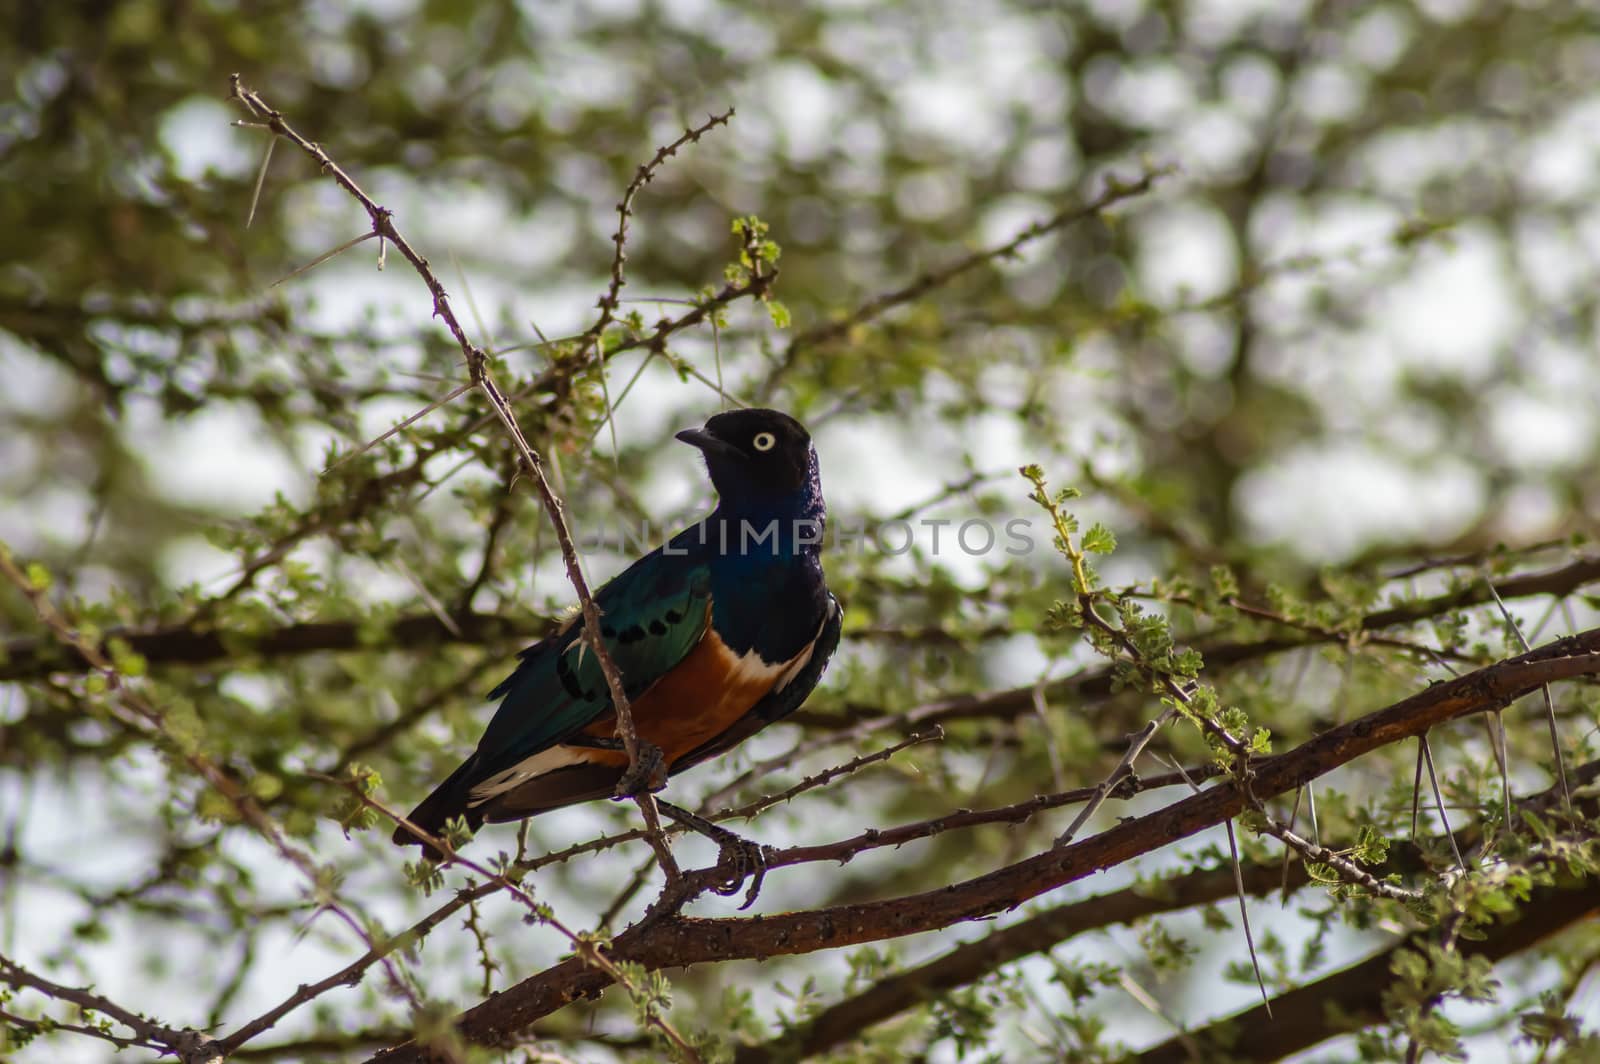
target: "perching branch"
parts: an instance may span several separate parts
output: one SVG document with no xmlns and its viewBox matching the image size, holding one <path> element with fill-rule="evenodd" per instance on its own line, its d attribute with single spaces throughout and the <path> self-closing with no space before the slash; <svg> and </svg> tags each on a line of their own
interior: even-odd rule
<svg viewBox="0 0 1600 1064">
<path fill-rule="evenodd" d="M 319 981 L 298 986 L 285 1000 L 236 1030 L 229 1038 L 229 1048 L 240 1046 L 273 1026 L 290 1013 L 336 987 L 359 984 L 368 969 L 405 945 L 418 942 L 456 913 L 501 890 L 500 878 L 491 878 L 456 891 L 451 898 L 401 932 L 371 946 L 367 952 Z M 705 813 L 713 821 L 755 817 L 759 812 L 884 760 L 911 745 L 942 737 L 935 732 L 909 738 L 882 750 L 863 755 L 819 773 L 777 794 L 765 796 L 738 808 Z M 541 869 L 647 837 L 642 828 L 607 835 L 517 863 L 511 870 L 518 879 Z M 1047 806 L 1039 805 L 1035 808 L 1002 811 L 989 822 L 1017 821 Z M 908 839 L 935 833 L 933 824 L 910 826 L 911 830 L 923 829 L 924 835 L 905 834 Z M 443 840 L 429 840 L 441 853 L 454 854 Z M 679 833 L 689 829 L 677 824 L 663 826 L 664 832 Z M 879 845 L 892 844 L 892 833 L 886 833 Z M 783 851 L 788 858 L 801 856 L 796 850 Z M 371 804 L 366 796 L 359 795 L 364 804 Z"/>
<path fill-rule="evenodd" d="M 811 1016 L 800 1028 L 761 1044 L 741 1047 L 736 1054 L 736 1064 L 765 1064 L 785 1059 L 799 1048 L 804 1055 L 819 1054 L 860 1035 L 868 1028 L 945 992 L 970 984 L 1012 962 L 1042 952 L 1086 932 L 1216 902 L 1235 892 L 1235 874 L 1229 866 L 1217 865 L 1053 907 L 946 952 L 911 969 L 891 975 Z M 1287 894 L 1314 882 L 1304 861 L 1291 861 L 1285 866 L 1272 862 L 1243 864 L 1239 877 L 1246 895 L 1263 896 L 1281 890 Z M 1426 868 L 1425 845 L 1401 843 L 1391 847 L 1386 861 L 1373 869 L 1373 875 L 1410 874 Z M 1519 808 L 1545 810 L 1561 799 L 1556 787 L 1519 801 Z M 1600 777 L 1600 762 L 1591 762 L 1576 770 L 1573 777 L 1585 784 Z M 1483 843 L 1482 833 L 1472 826 L 1457 832 L 1462 848 Z"/>
<path fill-rule="evenodd" d="M 945 927 L 1011 909 L 1040 894 L 1159 849 L 1238 815 L 1249 803 L 1229 781 L 1152 813 L 1125 821 L 1090 838 L 1022 860 L 976 878 L 920 894 L 822 909 L 746 918 L 699 918 L 676 915 L 635 925 L 613 939 L 610 956 L 655 969 L 737 959 L 805 953 L 887 939 Z M 1592 629 L 1424 690 L 1402 701 L 1322 733 L 1293 750 L 1254 762 L 1253 791 L 1262 801 L 1284 794 L 1361 756 L 1466 715 L 1491 710 L 1549 683 L 1600 673 L 1600 629 Z M 566 960 L 466 1012 L 457 1023 L 466 1041 L 488 1045 L 506 1044 L 539 1018 L 603 989 L 609 981 L 581 962 Z M 438 1059 L 409 1042 L 374 1058 L 387 1064 Z"/>
</svg>

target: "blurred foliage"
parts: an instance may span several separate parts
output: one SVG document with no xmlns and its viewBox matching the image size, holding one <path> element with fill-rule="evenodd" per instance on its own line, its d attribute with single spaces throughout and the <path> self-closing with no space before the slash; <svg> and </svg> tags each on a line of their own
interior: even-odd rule
<svg viewBox="0 0 1600 1064">
<path fill-rule="evenodd" d="M 571 602 L 550 531 L 482 399 L 470 392 L 367 451 L 362 445 L 462 381 L 460 360 L 408 265 L 369 242 L 273 286 L 368 226 L 359 208 L 287 143 L 269 143 L 227 96 L 235 71 L 384 205 L 438 272 L 557 475 L 598 577 L 666 528 L 707 500 L 690 455 L 669 437 L 720 405 L 707 384 L 796 413 L 817 435 L 836 526 L 865 536 L 827 561 L 847 614 L 845 648 L 798 720 L 674 786 L 673 795 L 770 793 L 934 718 L 947 735 L 765 815 L 750 830 L 769 844 L 807 842 L 1098 782 L 1160 703 L 1128 661 L 1102 686 L 1063 560 L 1015 468 L 1027 462 L 1067 486 L 1122 620 L 1153 659 L 1200 647 L 1208 696 L 1280 751 L 1449 675 L 1518 652 L 1483 581 L 1501 582 L 1530 640 L 1592 626 L 1600 460 L 1596 352 L 1600 28 L 1577 1 L 826 3 L 134 0 L 60 4 L 13 0 L 0 71 L 0 540 L 39 572 L 77 632 L 123 632 L 115 666 L 163 713 L 165 740 L 127 723 L 103 681 L 78 675 L 21 592 L 0 586 L 0 950 L 181 1026 L 232 1028 L 363 952 L 350 930 L 312 912 L 331 889 L 394 934 L 435 906 L 330 773 L 403 807 L 477 740 L 483 691 Z M 1450 1052 L 1463 1031 L 1438 996 L 1493 997 L 1466 1044 L 1525 1055 L 1594 1051 L 1594 922 L 1495 989 L 1442 935 L 1561 880 L 1593 873 L 1593 847 L 1557 830 L 1502 833 L 1499 776 L 1484 728 L 1470 721 L 1432 736 L 1453 827 L 1489 832 L 1529 882 L 1440 888 L 1426 913 L 1316 887 L 1262 939 L 1269 983 L 1286 989 L 1382 945 L 1396 950 L 1394 993 L 1351 1050 L 1403 1058 L 1409 1042 Z M 1106 1059 L 1171 1034 L 1138 993 L 1190 1028 L 1250 1003 L 1254 979 L 1226 897 L 1202 920 L 1181 908 L 984 972 L 838 1044 L 837 1059 Z M 497 896 L 361 984 L 301 1009 L 248 1047 L 353 1059 L 553 963 L 568 945 Z M 877 948 L 677 973 L 648 1003 L 724 1048 L 800 1036 L 806 1021 L 974 935 L 959 928 Z M 930 890 L 1043 850 L 1066 823 L 1058 813 L 773 875 L 763 906 L 812 906 Z M 1368 856 L 1409 833 L 1414 750 L 1363 758 L 1316 793 L 1320 837 Z M 739 273 L 735 218 L 761 218 L 780 269 L 772 306 L 737 301 L 661 346 L 626 346 Z M 593 927 L 644 855 L 628 847 L 541 870 L 528 882 L 573 927 Z M 669 160 L 633 203 L 621 313 L 594 354 L 578 341 L 611 277 L 619 197 L 656 148 L 731 105 L 737 116 Z M 198 750 L 224 768 L 329 874 L 314 889 L 293 876 L 178 754 Z M 656 1056 L 617 993 L 540 1028 L 577 1060 Z M 1545 726 L 1520 706 L 1506 717 L 1514 791 L 1528 796 L 1554 781 Z M 1599 699 L 1582 685 L 1553 693 L 1569 767 L 1593 761 Z M 604 806 L 531 825 L 528 854 L 629 824 L 630 806 Z M 1228 864 L 1217 835 L 1141 862 L 1106 888 Z M 1031 519 L 1031 551 L 952 549 L 963 521 Z M 1000 255 L 983 255 L 1033 226 L 1144 179 L 1151 184 Z M 103 1044 L 57 1030 L 20 1059 L 93 1059 Z M 1201 732 L 1171 727 L 1151 748 L 1191 766 L 1208 758 Z M 1247 859 L 1276 866 L 1278 845 L 1240 833 Z M 800 743 L 802 753 L 752 781 L 739 773 Z M 1424 837 L 1428 869 L 1449 868 L 1447 846 Z M 23 995 L 0 1011 L 64 1016 Z M 475 845 L 513 851 L 510 829 Z"/>
</svg>

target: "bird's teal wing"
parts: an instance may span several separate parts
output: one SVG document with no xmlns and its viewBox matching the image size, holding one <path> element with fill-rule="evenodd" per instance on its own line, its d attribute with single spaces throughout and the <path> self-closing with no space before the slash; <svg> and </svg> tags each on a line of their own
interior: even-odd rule
<svg viewBox="0 0 1600 1064">
<path fill-rule="evenodd" d="M 658 550 L 640 559 L 598 591 L 595 600 L 602 613 L 602 638 L 621 674 L 626 695 L 632 700 L 683 660 L 700 641 L 707 627 L 710 601 L 710 571 L 703 562 Z M 579 616 L 561 632 L 522 653 L 520 666 L 489 695 L 502 700 L 478 747 L 479 773 L 488 775 L 563 740 L 612 710 L 609 690 L 596 656 L 582 640 L 583 624 Z"/>
</svg>

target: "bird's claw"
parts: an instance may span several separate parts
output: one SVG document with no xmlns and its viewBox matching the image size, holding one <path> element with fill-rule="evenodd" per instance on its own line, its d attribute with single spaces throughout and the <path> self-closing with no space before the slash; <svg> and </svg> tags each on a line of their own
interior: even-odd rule
<svg viewBox="0 0 1600 1064">
<path fill-rule="evenodd" d="M 768 867 L 767 847 L 731 832 L 722 831 L 716 839 L 720 847 L 717 871 L 727 870 L 727 878 L 711 888 L 718 895 L 728 897 L 736 895 L 747 879 L 750 881 L 740 911 L 750 908 L 758 895 Z"/>
<path fill-rule="evenodd" d="M 718 863 L 708 871 L 723 877 L 708 887 L 717 895 L 728 897 L 735 895 L 748 878 L 750 882 L 741 910 L 749 908 L 757 897 L 770 863 L 769 848 L 721 827 L 701 816 L 661 799 L 656 799 L 659 811 L 686 827 L 713 841 L 719 848 Z"/>
<path fill-rule="evenodd" d="M 619 780 L 614 793 L 616 798 L 625 798 L 660 790 L 665 786 L 667 777 L 665 758 L 662 749 L 640 738 L 638 742 L 638 756 Z"/>
<path fill-rule="evenodd" d="M 1136 772 L 1130 768 L 1122 778 L 1112 787 L 1108 793 L 1110 797 L 1125 800 L 1135 797 L 1143 788 L 1143 782 Z"/>
</svg>

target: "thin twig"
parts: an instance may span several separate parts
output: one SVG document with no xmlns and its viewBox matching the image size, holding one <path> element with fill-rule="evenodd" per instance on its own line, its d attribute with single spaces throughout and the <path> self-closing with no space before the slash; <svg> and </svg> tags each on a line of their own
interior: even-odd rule
<svg viewBox="0 0 1600 1064">
<path fill-rule="evenodd" d="M 579 958 L 606 974 L 631 995 L 642 1000 L 641 992 L 629 976 L 615 965 L 606 955 L 603 942 L 573 930 L 560 920 L 548 906 L 539 904 L 516 879 L 472 859 L 461 856 L 446 839 L 433 835 L 366 793 L 355 781 L 321 777 L 326 782 L 342 786 L 364 807 L 381 815 L 440 852 L 443 865 L 455 865 L 474 873 L 510 895 L 527 909 L 529 919 L 548 926 L 567 938 Z M 701 1056 L 664 1017 L 650 1008 L 646 1013 L 646 1023 L 659 1029 L 689 1064 L 703 1064 Z M 233 1047 L 231 1038 L 223 1044 Z"/>
<path fill-rule="evenodd" d="M 889 310 L 910 302 L 985 264 L 1010 257 L 1031 243 L 1059 230 L 1100 215 L 1115 204 L 1147 193 L 1156 182 L 1174 172 L 1172 167 L 1148 168 L 1132 181 L 1108 178 L 1102 192 L 1093 199 L 1067 207 L 1054 215 L 1026 227 L 1009 240 L 968 254 L 941 268 L 926 272 L 900 288 L 884 293 L 862 304 L 847 315 L 810 328 L 795 335 L 785 349 L 778 365 L 769 377 L 762 392 L 770 394 L 779 378 L 794 366 L 803 350 L 847 337 L 855 328 L 873 320 Z"/>
<path fill-rule="evenodd" d="M 1261 829 L 1297 852 L 1304 861 L 1324 864 L 1336 871 L 1341 878 L 1374 894 L 1400 901 L 1411 901 L 1422 897 L 1421 892 L 1402 887 L 1377 879 L 1353 861 L 1310 840 L 1304 839 L 1270 817 L 1264 817 Z"/>
<path fill-rule="evenodd" d="M 1105 802 L 1123 779 L 1131 774 L 1132 766 L 1160 729 L 1177 714 L 1176 708 L 1170 707 L 1161 714 L 1147 723 L 1142 729 L 1131 737 L 1121 758 L 1112 770 L 1093 790 L 1093 794 L 1069 825 L 1055 840 L 1054 845 L 1059 848 L 1068 845 L 1076 835 L 1078 831 Z"/>
<path fill-rule="evenodd" d="M 944 730 L 937 725 L 927 731 L 914 733 L 906 738 L 883 749 L 859 756 L 839 765 L 834 766 L 806 778 L 778 794 L 761 797 L 741 807 L 725 810 L 707 817 L 714 820 L 739 818 L 750 819 L 757 813 L 772 806 L 788 802 L 802 793 L 824 786 L 842 777 L 853 774 L 866 767 L 889 759 L 906 748 L 926 742 L 943 741 Z"/>
<path fill-rule="evenodd" d="M 629 223 L 633 213 L 633 202 L 643 187 L 651 182 L 660 168 L 682 148 L 699 140 L 720 125 L 726 125 L 736 113 L 730 106 L 723 114 L 711 114 L 700 124 L 686 129 L 677 139 L 659 148 L 649 161 L 639 166 L 616 206 L 618 222 L 612 237 L 614 248 L 608 287 L 597 303 L 600 313 L 596 321 L 581 337 L 581 351 L 586 354 L 589 349 L 599 345 L 606 329 L 614 320 L 614 314 L 620 302 L 620 293 L 625 284 L 626 249 Z"/>
<path fill-rule="evenodd" d="M 167 1050 L 185 1064 L 220 1064 L 223 1054 L 218 1044 L 199 1032 L 169 1027 L 141 1016 L 90 990 L 65 986 L 34 973 L 10 958 L 0 955 L 0 981 L 13 987 L 33 989 L 49 997 L 107 1017 L 134 1032 L 134 1039 L 120 1039 L 95 1030 L 87 1025 L 54 1024 L 83 1034 L 96 1034 L 118 1044 L 133 1045 Z"/>
<path fill-rule="evenodd" d="M 611 955 L 655 970 L 749 958 L 786 956 L 902 937 L 1012 910 L 1033 898 L 1157 850 L 1239 814 L 1249 803 L 1236 786 L 1212 787 L 1156 811 L 1126 820 L 1062 850 L 1052 849 L 961 881 L 899 897 L 853 901 L 819 909 L 740 918 L 690 918 L 678 914 L 641 922 L 613 938 Z M 1394 704 L 1314 736 L 1297 748 L 1255 762 L 1254 791 L 1267 801 L 1363 756 L 1447 722 L 1481 712 L 1541 684 L 1600 673 L 1600 628 L 1421 690 Z M 574 959 L 561 962 L 471 1009 L 455 1023 L 457 1032 L 469 1042 L 503 1045 L 574 998 L 599 992 L 611 981 L 585 961 Z M 407 1043 L 380 1056 L 384 1064 L 408 1064 L 437 1058 L 423 1046 Z"/>
</svg>

